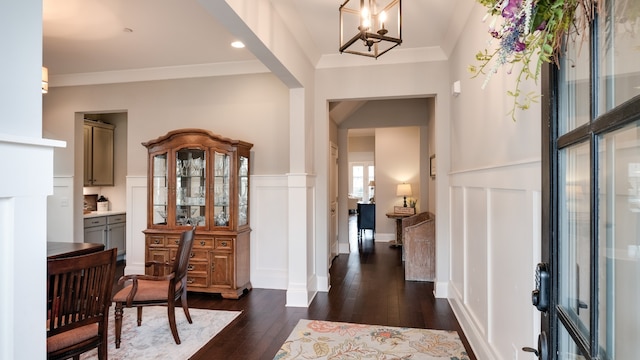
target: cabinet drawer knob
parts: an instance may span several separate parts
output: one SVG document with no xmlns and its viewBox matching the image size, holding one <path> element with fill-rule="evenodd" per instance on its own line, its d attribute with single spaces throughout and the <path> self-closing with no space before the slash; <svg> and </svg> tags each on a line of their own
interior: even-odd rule
<svg viewBox="0 0 640 360">
<path fill-rule="evenodd" d="M 190 258 L 193 258 L 195 255 L 192 251 L 190 254 Z"/>
<path fill-rule="evenodd" d="M 206 242 L 204 241 L 200 241 L 200 245 L 203 246 L 205 246 Z"/>
<path fill-rule="evenodd" d="M 211 271 L 214 272 L 215 270 L 215 262 L 212 261 L 211 266 Z"/>
<path fill-rule="evenodd" d="M 221 241 L 221 245 L 224 247 L 227 247 L 227 243 L 228 242 L 224 241 L 222 243 Z"/>
<path fill-rule="evenodd" d="M 190 264 L 188 266 L 188 271 L 192 271 L 194 268 L 194 266 Z"/>
<path fill-rule="evenodd" d="M 194 281 L 191 279 L 189 278 L 188 277 L 186 282 L 189 284 L 193 284 Z"/>
<path fill-rule="evenodd" d="M 159 244 L 160 242 L 160 240 L 158 239 L 154 239 L 154 244 Z"/>
<path fill-rule="evenodd" d="M 179 244 L 179 240 L 174 240 L 174 242 L 177 246 Z"/>
</svg>

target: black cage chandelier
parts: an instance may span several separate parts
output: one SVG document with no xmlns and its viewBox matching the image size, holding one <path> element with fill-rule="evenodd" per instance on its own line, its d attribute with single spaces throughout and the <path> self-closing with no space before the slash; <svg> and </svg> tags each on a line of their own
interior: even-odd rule
<svg viewBox="0 0 640 360">
<path fill-rule="evenodd" d="M 401 29 L 402 25 L 402 0 L 390 0 L 387 5 L 377 5 L 382 1 L 370 0 L 346 0 L 340 7 L 340 53 L 348 53 L 377 58 L 402 43 Z M 345 30 L 349 35 L 345 36 Z M 357 31 L 352 37 L 353 31 Z"/>
</svg>

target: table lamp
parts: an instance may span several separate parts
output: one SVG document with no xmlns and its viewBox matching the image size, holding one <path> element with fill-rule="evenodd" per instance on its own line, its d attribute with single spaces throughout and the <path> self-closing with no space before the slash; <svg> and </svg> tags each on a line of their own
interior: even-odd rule
<svg viewBox="0 0 640 360">
<path fill-rule="evenodd" d="M 404 197 L 404 207 L 407 207 L 406 197 L 412 195 L 411 186 L 411 185 L 406 183 L 402 183 L 397 185 L 397 190 L 396 195 Z"/>
</svg>

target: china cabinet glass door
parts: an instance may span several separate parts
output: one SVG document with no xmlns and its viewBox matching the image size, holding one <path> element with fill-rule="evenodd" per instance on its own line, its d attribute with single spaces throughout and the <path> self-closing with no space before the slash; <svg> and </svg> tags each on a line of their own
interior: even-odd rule
<svg viewBox="0 0 640 360">
<path fill-rule="evenodd" d="M 243 226 L 248 224 L 248 186 L 249 180 L 248 176 L 249 164 L 248 158 L 243 156 L 239 156 L 238 177 L 238 225 Z"/>
<path fill-rule="evenodd" d="M 165 153 L 153 156 L 153 225 L 166 225 L 168 213 L 167 199 L 168 180 L 167 173 L 168 169 L 167 154 Z"/>
<path fill-rule="evenodd" d="M 205 151 L 201 149 L 194 149 L 186 148 L 176 151 L 176 181 L 175 202 L 176 206 L 175 219 L 175 226 L 184 226 L 189 225 L 206 226 L 206 158 Z"/>
<path fill-rule="evenodd" d="M 214 154 L 214 211 L 214 226 L 229 226 L 230 186 L 230 175 L 229 171 L 230 163 L 230 155 L 216 151 Z"/>
</svg>

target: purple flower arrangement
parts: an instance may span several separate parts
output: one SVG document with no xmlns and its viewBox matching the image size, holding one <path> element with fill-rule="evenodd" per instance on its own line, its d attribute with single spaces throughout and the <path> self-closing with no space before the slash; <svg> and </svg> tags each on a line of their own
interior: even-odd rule
<svg viewBox="0 0 640 360">
<path fill-rule="evenodd" d="M 492 18 L 488 29 L 491 36 L 490 44 L 498 41 L 498 46 L 491 53 L 486 49 L 477 53 L 475 58 L 481 65 L 468 67 L 474 78 L 481 74 L 486 75 L 482 88 L 484 89 L 493 75 L 503 66 L 507 66 L 507 73 L 511 74 L 515 68 L 517 72 L 515 91 L 508 91 L 509 95 L 514 97 L 514 104 L 510 114 L 515 121 L 515 109 L 527 110 L 539 96 L 534 92 L 521 95 L 520 84 L 522 80 L 533 79 L 536 83 L 543 63 L 555 63 L 568 36 L 580 26 L 580 30 L 590 21 L 595 10 L 595 0 L 476 0 L 488 9 L 483 21 Z M 576 16 L 580 19 L 587 21 L 576 21 Z"/>
</svg>

